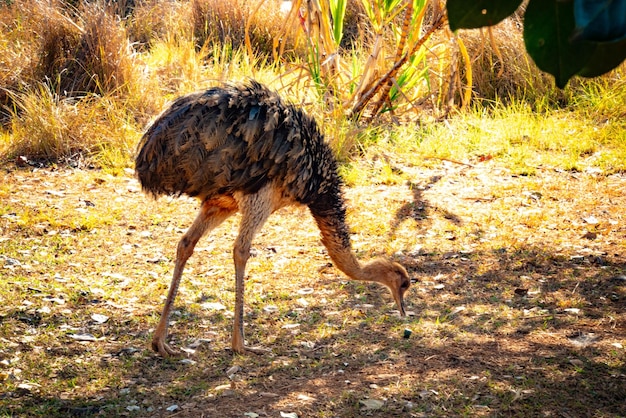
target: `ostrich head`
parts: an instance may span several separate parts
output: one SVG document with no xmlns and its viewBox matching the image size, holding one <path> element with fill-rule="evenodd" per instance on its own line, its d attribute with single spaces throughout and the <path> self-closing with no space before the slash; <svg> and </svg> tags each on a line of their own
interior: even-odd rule
<svg viewBox="0 0 626 418">
<path fill-rule="evenodd" d="M 378 258 L 363 266 L 363 274 L 366 279 L 383 284 L 388 287 L 396 303 L 401 316 L 406 316 L 404 300 L 404 295 L 410 286 L 411 281 L 407 272 L 404 267 L 397 263 L 384 259 Z"/>
</svg>

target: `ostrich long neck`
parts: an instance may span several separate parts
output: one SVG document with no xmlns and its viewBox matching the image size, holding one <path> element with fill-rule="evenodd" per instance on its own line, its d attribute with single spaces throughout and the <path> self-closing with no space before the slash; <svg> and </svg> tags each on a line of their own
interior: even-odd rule
<svg viewBox="0 0 626 418">
<path fill-rule="evenodd" d="M 352 251 L 349 238 L 347 234 L 347 227 L 344 223 L 340 223 L 335 219 L 326 217 L 324 218 L 319 217 L 314 214 L 314 217 L 321 232 L 322 238 L 322 242 L 327 249 L 330 256 L 336 266 L 349 277 L 358 280 L 368 280 L 364 277 L 361 265 Z"/>
<path fill-rule="evenodd" d="M 339 191 L 336 190 L 325 195 L 319 200 L 308 206 L 321 232 L 322 237 L 322 241 L 335 265 L 350 278 L 363 281 L 376 281 L 377 277 L 371 277 L 354 255 L 351 246 L 348 227 L 345 221 L 345 209 L 342 197 Z"/>
</svg>

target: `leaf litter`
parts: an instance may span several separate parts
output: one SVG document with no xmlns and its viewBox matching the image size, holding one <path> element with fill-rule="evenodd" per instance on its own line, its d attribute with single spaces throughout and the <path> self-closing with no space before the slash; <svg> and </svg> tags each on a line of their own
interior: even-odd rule
<svg viewBox="0 0 626 418">
<path fill-rule="evenodd" d="M 10 415 L 29 415 L 36 409 L 51 415 L 91 408 L 101 416 L 198 416 L 199 410 L 207 416 L 350 416 L 553 415 L 618 417 L 621 413 L 626 355 L 625 307 L 626 199 L 626 179 L 620 174 L 605 177 L 541 170 L 534 176 L 515 176 L 487 161 L 482 165 L 403 168 L 416 187 L 399 184 L 347 188 L 348 220 L 360 259 L 392 254 L 417 280 L 407 295 L 408 319 L 394 315 L 393 302 L 379 286 L 348 281 L 329 262 L 315 225 L 306 211 L 296 208 L 284 209 L 272 216 L 253 244 L 257 255 L 249 270 L 246 288 L 246 336 L 249 344 L 268 346 L 276 354 L 235 356 L 229 350 L 234 289 L 231 249 L 238 218 L 231 219 L 202 241 L 183 278 L 170 339 L 188 358 L 159 359 L 148 348 L 169 283 L 177 240 L 192 221 L 198 206 L 190 199 L 154 202 L 141 194 L 134 178 L 120 176 L 97 182 L 102 173 L 78 171 L 6 171 L 3 180 L 12 187 L 10 201 L 0 214 L 0 263 L 3 273 L 0 313 L 0 378 L 6 390 L 0 397 L 0 412 Z M 18 214 L 29 210 L 40 200 L 55 224 L 35 218 L 18 224 Z M 73 227 L 85 213 L 76 210 L 76 201 L 101 221 L 84 230 Z M 587 387 L 603 387 L 602 398 L 589 393 Z"/>
</svg>

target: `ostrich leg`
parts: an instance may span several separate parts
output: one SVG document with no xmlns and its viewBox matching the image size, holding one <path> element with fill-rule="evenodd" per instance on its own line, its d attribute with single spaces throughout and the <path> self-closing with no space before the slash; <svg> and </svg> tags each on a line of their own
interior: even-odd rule
<svg viewBox="0 0 626 418">
<path fill-rule="evenodd" d="M 244 324 L 243 320 L 244 314 L 244 285 L 246 264 L 250 254 L 251 243 L 256 233 L 262 226 L 273 211 L 271 195 L 271 187 L 265 187 L 255 194 L 249 195 L 241 195 L 236 197 L 242 215 L 239 233 L 234 245 L 233 255 L 235 268 L 236 287 L 234 320 L 232 340 L 232 348 L 234 352 L 241 354 L 248 351 L 258 354 L 266 353 L 270 350 L 260 347 L 249 347 L 245 346 L 244 334 Z"/>
<path fill-rule="evenodd" d="M 237 210 L 236 204 L 232 198 L 223 198 L 219 199 L 212 199 L 204 202 L 199 213 L 191 226 L 178 243 L 176 261 L 173 276 L 160 320 L 153 337 L 152 344 L 152 349 L 163 357 L 178 355 L 178 352 L 170 347 L 166 342 L 168 324 L 172 308 L 178 289 L 183 270 L 188 259 L 193 253 L 195 246 L 201 237 L 207 232 L 216 227 Z"/>
</svg>

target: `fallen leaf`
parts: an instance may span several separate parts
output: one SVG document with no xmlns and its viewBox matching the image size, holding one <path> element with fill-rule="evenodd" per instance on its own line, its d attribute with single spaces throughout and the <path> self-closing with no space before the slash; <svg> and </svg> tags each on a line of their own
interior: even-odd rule
<svg viewBox="0 0 626 418">
<path fill-rule="evenodd" d="M 158 254 L 153 257 L 149 258 L 146 259 L 146 262 L 154 264 L 157 264 L 163 262 L 167 262 L 168 260 L 167 258 L 162 255 Z"/>
<path fill-rule="evenodd" d="M 100 324 L 106 323 L 109 319 L 109 317 L 105 315 L 99 314 L 93 314 L 92 316 L 91 314 L 91 319 Z"/>
<path fill-rule="evenodd" d="M 97 338 L 91 334 L 69 334 L 70 338 L 71 338 L 78 341 L 85 341 L 92 342 L 97 341 Z"/>
<path fill-rule="evenodd" d="M 538 201 L 539 200 L 543 197 L 541 193 L 539 192 L 533 191 L 535 192 L 526 192 L 522 193 L 524 194 L 531 199 L 534 200 Z"/>
<path fill-rule="evenodd" d="M 101 276 L 109 278 L 116 280 L 125 281 L 130 280 L 129 278 L 121 274 L 117 273 L 110 272 L 106 271 L 108 272 L 103 272 L 102 271 Z"/>
<path fill-rule="evenodd" d="M 598 234 L 594 232 L 588 231 L 588 232 L 584 234 L 581 238 L 587 239 L 589 240 L 593 240 L 597 238 Z"/>
<path fill-rule="evenodd" d="M 259 416 L 259 414 L 252 412 L 246 412 L 245 411 L 244 416 L 251 418 L 258 418 Z"/>
<path fill-rule="evenodd" d="M 205 302 L 200 305 L 203 309 L 210 310 L 224 310 L 226 309 L 225 305 L 222 304 L 218 302 Z"/>
<path fill-rule="evenodd" d="M 27 391 L 31 391 L 32 389 L 36 387 L 40 387 L 41 386 L 35 383 L 21 383 L 17 385 L 17 388 Z"/>
<path fill-rule="evenodd" d="M 51 313 L 51 309 L 49 307 L 45 306 L 44 307 L 37 309 L 37 311 L 38 313 L 47 314 Z"/>
<path fill-rule="evenodd" d="M 281 411 L 280 413 L 281 417 L 286 418 L 298 418 L 298 415 L 294 412 L 286 413 Z"/>
<path fill-rule="evenodd" d="M 583 222 L 584 220 L 587 224 L 594 225 L 595 225 L 599 223 L 599 220 L 594 216 L 588 216 L 590 217 L 583 218 Z"/>
<path fill-rule="evenodd" d="M 193 349 L 194 350 L 204 344 L 209 344 L 213 341 L 211 339 L 201 338 L 196 340 L 195 340 L 191 343 L 188 345 L 189 349 Z"/>
<path fill-rule="evenodd" d="M 61 197 L 65 196 L 65 193 L 61 191 L 49 190 L 45 190 L 45 193 L 55 197 Z"/>
<path fill-rule="evenodd" d="M 172 412 L 178 410 L 179 408 L 180 407 L 176 404 L 174 404 L 170 406 L 165 409 L 169 412 Z"/>
<path fill-rule="evenodd" d="M 585 347 L 595 343 L 599 338 L 595 333 L 589 333 L 580 332 L 575 334 L 567 337 L 574 345 L 581 347 Z"/>
<path fill-rule="evenodd" d="M 580 313 L 580 309 L 578 308 L 567 308 L 563 310 L 565 311 L 564 312 L 575 314 L 577 314 L 576 315 Z"/>
<path fill-rule="evenodd" d="M 229 379 L 232 379 L 236 373 L 240 371 L 241 369 L 241 367 L 236 365 L 234 366 L 233 366 L 226 371 L 226 374 Z"/>
<path fill-rule="evenodd" d="M 418 396 L 419 395 L 421 399 L 426 399 L 433 395 L 438 395 L 438 392 L 437 392 L 433 390 L 424 390 L 420 392 L 419 392 Z"/>
<path fill-rule="evenodd" d="M 570 359 L 569 362 L 573 365 L 577 367 L 582 368 L 584 365 L 583 361 L 582 361 L 579 359 Z"/>
<path fill-rule="evenodd" d="M 365 410 L 377 410 L 383 407 L 384 405 L 384 401 L 379 400 L 375 399 L 366 399 L 358 401 L 364 406 L 360 409 Z"/>
<path fill-rule="evenodd" d="M 180 350 L 186 353 L 191 355 L 195 354 L 196 350 L 192 348 L 186 347 L 181 347 Z"/>
<path fill-rule="evenodd" d="M 527 295 L 529 290 L 529 289 L 520 288 L 516 288 L 514 291 L 515 295 L 522 297 Z"/>
<path fill-rule="evenodd" d="M 49 302 L 55 303 L 60 305 L 64 305 L 66 303 L 64 299 L 60 298 L 56 298 L 51 296 L 46 296 L 41 299 L 43 300 Z"/>
</svg>

